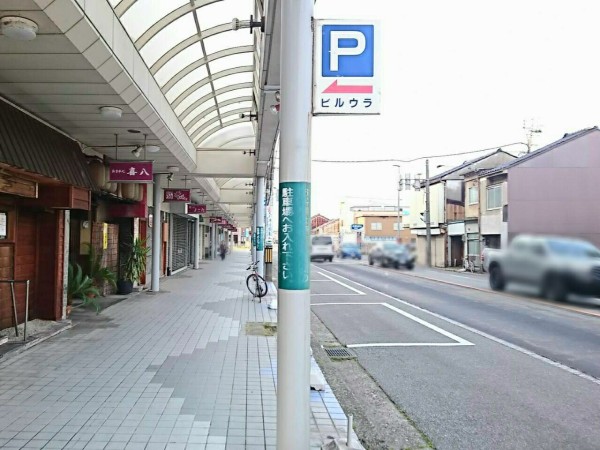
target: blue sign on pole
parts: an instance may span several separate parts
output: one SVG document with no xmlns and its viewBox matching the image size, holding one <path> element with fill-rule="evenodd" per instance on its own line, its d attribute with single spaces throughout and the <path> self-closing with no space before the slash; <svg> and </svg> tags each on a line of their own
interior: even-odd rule
<svg viewBox="0 0 600 450">
<path fill-rule="evenodd" d="M 374 77 L 374 25 L 363 24 L 359 25 L 343 24 L 345 25 L 323 25 L 322 30 L 323 47 L 322 58 L 322 77 Z"/>
<path fill-rule="evenodd" d="M 351 226 L 351 230 L 355 231 L 359 231 L 363 229 L 364 225 L 362 224 L 352 224 Z"/>
</svg>

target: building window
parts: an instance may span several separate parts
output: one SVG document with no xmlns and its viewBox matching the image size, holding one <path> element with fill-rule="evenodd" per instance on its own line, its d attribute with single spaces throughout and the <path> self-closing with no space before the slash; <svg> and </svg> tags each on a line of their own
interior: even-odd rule
<svg viewBox="0 0 600 450">
<path fill-rule="evenodd" d="M 380 222 L 372 222 L 371 225 L 371 230 L 376 231 L 381 231 L 382 229 L 382 223 Z"/>
<path fill-rule="evenodd" d="M 393 230 L 396 231 L 404 229 L 401 222 L 394 222 L 393 225 Z"/>
<path fill-rule="evenodd" d="M 469 204 L 477 204 L 479 200 L 479 190 L 477 186 L 474 186 L 469 188 L 468 192 L 468 196 Z"/>
<path fill-rule="evenodd" d="M 501 185 L 495 185 L 487 188 L 487 209 L 489 210 L 494 209 L 498 209 L 502 207 L 502 192 Z"/>
</svg>

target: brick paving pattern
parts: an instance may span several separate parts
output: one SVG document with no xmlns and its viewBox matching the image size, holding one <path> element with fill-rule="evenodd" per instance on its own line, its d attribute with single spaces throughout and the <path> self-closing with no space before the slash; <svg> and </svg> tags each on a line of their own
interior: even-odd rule
<svg viewBox="0 0 600 450">
<path fill-rule="evenodd" d="M 0 447 L 31 449 L 203 449 L 276 449 L 276 337 L 245 335 L 245 322 L 276 322 L 276 312 L 267 308 L 265 303 L 253 302 L 245 286 L 247 252 L 235 252 L 224 261 L 203 262 L 199 271 L 190 270 L 162 282 L 163 292 L 156 295 L 144 293 L 106 309 L 93 324 L 81 323 L 60 335 L 0 364 Z M 311 392 L 312 446 L 319 448 L 325 436 L 345 436 L 346 417 L 328 386 L 325 392 Z"/>
</svg>

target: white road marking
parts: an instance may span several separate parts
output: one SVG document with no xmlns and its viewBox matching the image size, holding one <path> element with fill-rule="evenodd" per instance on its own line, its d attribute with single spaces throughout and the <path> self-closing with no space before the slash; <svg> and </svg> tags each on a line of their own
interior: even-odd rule
<svg viewBox="0 0 600 450">
<path fill-rule="evenodd" d="M 314 304 L 310 306 L 329 306 L 333 305 L 337 306 L 358 305 L 370 305 L 383 306 L 428 328 L 456 342 L 442 343 L 379 343 L 357 344 L 347 344 L 346 347 L 351 348 L 374 347 L 413 347 L 436 346 L 442 347 L 459 346 L 473 346 L 474 344 L 464 339 L 438 327 L 415 316 L 391 305 L 387 303 L 347 303 L 334 302 L 330 303 L 326 303 Z"/>
<path fill-rule="evenodd" d="M 600 379 L 593 377 L 578 370 L 543 356 L 499 338 L 439 314 L 397 298 L 385 293 L 379 291 L 335 273 L 327 271 L 343 279 L 351 282 L 357 285 L 400 303 L 431 315 L 459 327 L 502 345 L 545 363 L 592 382 L 600 386 Z"/>
<path fill-rule="evenodd" d="M 330 276 L 325 274 L 326 273 L 319 272 L 320 275 L 324 276 L 334 282 L 354 292 L 359 295 L 366 295 L 365 293 L 346 284 Z M 326 269 L 322 269 L 320 270 L 324 270 Z M 319 294 L 314 294 L 317 295 Z"/>
<path fill-rule="evenodd" d="M 331 293 L 321 293 L 319 294 L 311 294 L 311 298 L 313 296 L 353 296 L 366 295 L 364 294 L 356 294 L 352 293 L 352 294 L 345 293 L 341 294 Z"/>
</svg>

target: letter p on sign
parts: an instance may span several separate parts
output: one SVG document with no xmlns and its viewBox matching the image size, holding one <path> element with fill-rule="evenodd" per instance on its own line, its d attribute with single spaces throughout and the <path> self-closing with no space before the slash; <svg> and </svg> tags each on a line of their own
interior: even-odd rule
<svg viewBox="0 0 600 450">
<path fill-rule="evenodd" d="M 323 25 L 322 30 L 323 51 L 322 56 L 322 77 L 372 77 L 374 72 L 374 25 Z"/>
</svg>

